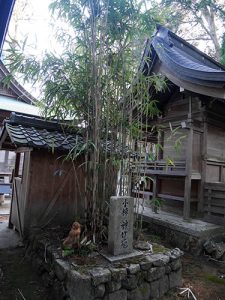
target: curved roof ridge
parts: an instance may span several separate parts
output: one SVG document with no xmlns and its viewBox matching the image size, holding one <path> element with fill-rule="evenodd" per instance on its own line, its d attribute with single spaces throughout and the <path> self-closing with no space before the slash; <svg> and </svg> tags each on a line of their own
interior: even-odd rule
<svg viewBox="0 0 225 300">
<path fill-rule="evenodd" d="M 158 26 L 155 34 L 152 39 L 147 41 L 142 59 L 139 68 L 139 72 L 146 76 L 153 74 L 160 74 L 164 76 L 175 86 L 180 87 L 191 92 L 209 96 L 216 98 L 225 99 L 225 66 L 223 66 L 172 32 L 168 29 L 162 26 Z"/>
<path fill-rule="evenodd" d="M 221 64 L 217 61 L 200 50 L 196 47 L 191 44 L 184 39 L 173 32 L 167 28 L 161 25 L 162 24 L 157 24 L 157 30 L 154 37 L 152 38 L 155 39 L 153 38 L 162 31 L 167 33 L 167 37 L 166 37 L 172 44 L 174 39 L 178 42 L 182 43 L 184 45 L 192 51 L 201 57 L 205 57 L 203 58 L 205 59 L 216 66 L 225 71 L 225 66 Z M 172 37 L 172 41 L 171 39 Z"/>
<path fill-rule="evenodd" d="M 199 79 L 208 79 L 214 81 L 225 81 L 225 71 L 217 68 L 213 68 L 206 65 L 201 61 L 195 61 L 189 57 L 185 56 L 185 52 L 183 55 L 175 49 L 174 45 L 169 44 L 161 37 L 155 36 L 152 42 L 154 48 L 161 61 L 165 63 L 171 70 L 176 71 L 184 75 L 191 76 L 195 77 Z"/>
<path fill-rule="evenodd" d="M 38 101 L 23 87 L 23 86 L 19 84 L 17 80 L 12 76 L 12 77 L 9 84 L 8 83 L 7 89 L 11 90 L 15 94 L 16 94 L 18 98 L 17 99 L 28 104 L 36 104 L 34 103 Z M 9 71 L 1 60 L 0 61 L 0 81 L 4 80 L 4 78 L 11 75 Z M 11 97 L 8 95 L 7 95 L 7 96 Z M 13 95 L 12 96 L 14 99 Z"/>
</svg>

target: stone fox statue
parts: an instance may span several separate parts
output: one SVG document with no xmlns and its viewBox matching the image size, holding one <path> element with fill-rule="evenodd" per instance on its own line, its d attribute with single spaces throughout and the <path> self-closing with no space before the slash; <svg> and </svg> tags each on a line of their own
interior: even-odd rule
<svg viewBox="0 0 225 300">
<path fill-rule="evenodd" d="M 74 222 L 68 236 L 65 239 L 63 243 L 63 246 L 67 248 L 71 248 L 74 247 L 74 246 L 79 248 L 80 244 L 80 242 L 81 226 L 79 222 Z"/>
</svg>

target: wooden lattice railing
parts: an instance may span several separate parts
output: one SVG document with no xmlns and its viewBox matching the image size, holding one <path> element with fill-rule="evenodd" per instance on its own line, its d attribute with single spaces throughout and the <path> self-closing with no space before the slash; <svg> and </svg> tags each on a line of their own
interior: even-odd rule
<svg viewBox="0 0 225 300">
<path fill-rule="evenodd" d="M 177 176 L 185 176 L 186 174 L 186 162 L 182 160 L 183 161 L 173 161 L 173 164 L 168 164 L 168 162 L 164 160 L 152 161 L 146 161 L 142 160 L 144 161 L 138 161 L 133 163 L 132 168 L 133 173 L 139 173 L 148 175 L 149 174 L 157 174 Z"/>
<path fill-rule="evenodd" d="M 204 214 L 205 220 L 213 223 L 221 225 L 225 225 L 225 183 L 205 183 L 204 188 Z"/>
</svg>

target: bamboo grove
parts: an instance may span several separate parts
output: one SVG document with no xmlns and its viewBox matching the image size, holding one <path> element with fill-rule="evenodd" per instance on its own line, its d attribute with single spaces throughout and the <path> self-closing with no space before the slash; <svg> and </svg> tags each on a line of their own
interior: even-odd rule
<svg viewBox="0 0 225 300">
<path fill-rule="evenodd" d="M 85 154 L 85 194 L 81 196 L 85 203 L 85 219 L 86 229 L 91 233 L 93 241 L 100 240 L 106 236 L 107 210 L 110 196 L 116 193 L 122 195 L 131 193 L 131 179 L 137 184 L 145 177 L 131 178 L 132 169 L 135 164 L 135 152 L 144 152 L 148 134 L 148 117 L 153 117 L 160 113 L 157 107 L 157 99 L 151 99 L 149 92 L 150 86 L 154 86 L 156 90 L 165 89 L 167 84 L 163 79 L 156 76 L 145 77 L 137 72 L 146 36 L 151 36 L 157 22 L 164 22 L 165 15 L 154 7 L 147 9 L 145 1 L 115 0 L 56 0 L 50 4 L 50 9 L 54 17 L 61 20 L 63 26 L 57 30 L 56 34 L 58 41 L 63 47 L 64 51 L 60 56 L 54 53 L 47 53 L 41 61 L 31 55 L 26 55 L 26 45 L 19 45 L 14 39 L 11 43 L 7 58 L 12 73 L 22 74 L 25 81 L 39 82 L 43 91 L 43 98 L 40 102 L 46 117 L 62 120 L 70 120 L 71 125 L 81 130 L 85 138 L 85 142 L 81 149 L 73 149 L 67 157 L 73 161 L 81 152 Z M 142 146 L 138 148 L 138 141 Z"/>
</svg>

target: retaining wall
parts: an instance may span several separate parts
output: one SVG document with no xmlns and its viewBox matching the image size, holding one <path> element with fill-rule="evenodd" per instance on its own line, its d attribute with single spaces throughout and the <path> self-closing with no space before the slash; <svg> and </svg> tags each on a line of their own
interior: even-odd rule
<svg viewBox="0 0 225 300">
<path fill-rule="evenodd" d="M 70 259 L 62 258 L 61 248 L 51 244 L 49 241 L 43 240 L 28 245 L 27 253 L 37 271 L 43 278 L 45 285 L 52 287 L 54 299 L 89 300 L 99 299 L 108 300 L 140 300 L 159 299 L 167 292 L 173 288 L 181 285 L 182 274 L 181 271 L 181 263 L 180 258 L 183 253 L 177 248 L 168 251 L 164 253 L 152 254 L 146 253 L 141 257 L 112 264 L 106 261 L 100 265 L 85 265 L 79 266 L 73 263 Z"/>
</svg>

